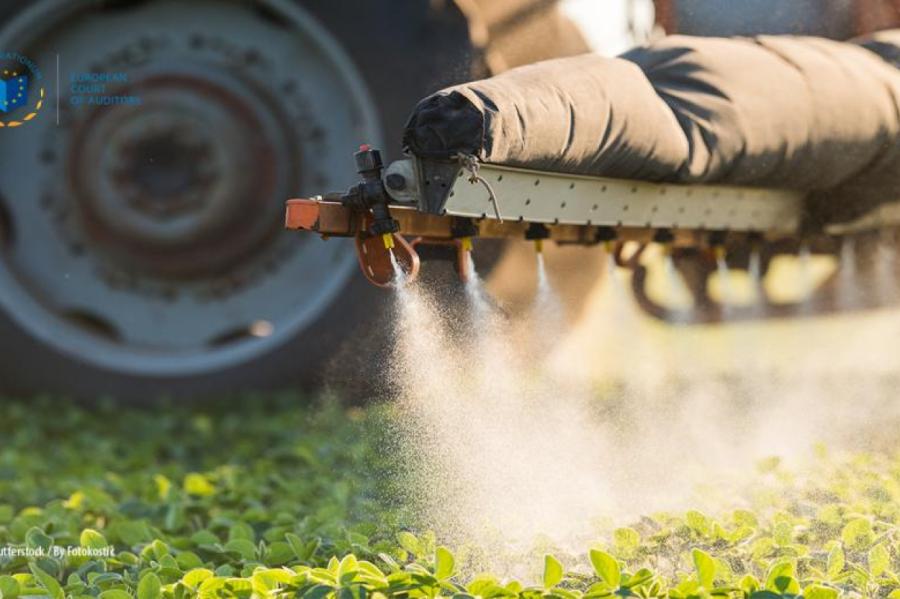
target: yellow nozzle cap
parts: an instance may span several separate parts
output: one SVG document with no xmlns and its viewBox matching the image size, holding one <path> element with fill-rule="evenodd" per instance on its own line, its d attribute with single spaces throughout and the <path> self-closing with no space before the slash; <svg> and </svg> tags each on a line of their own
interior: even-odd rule
<svg viewBox="0 0 900 599">
<path fill-rule="evenodd" d="M 472 251 L 473 247 L 473 242 L 471 237 L 464 237 L 460 239 L 461 246 L 464 251 Z"/>
<path fill-rule="evenodd" d="M 384 245 L 385 249 L 393 249 L 395 246 L 394 238 L 392 233 L 382 233 L 382 238 Z"/>
<path fill-rule="evenodd" d="M 724 260 L 726 255 L 726 249 L 722 246 L 715 246 L 713 249 L 716 260 Z"/>
<path fill-rule="evenodd" d="M 603 241 L 603 246 L 604 250 L 608 253 L 612 253 L 614 250 L 614 242 L 612 241 L 605 241 L 604 243 Z"/>
<path fill-rule="evenodd" d="M 543 249 L 543 240 L 541 239 L 536 239 L 535 241 L 534 239 L 535 248 L 536 252 L 541 253 L 542 253 Z"/>
</svg>

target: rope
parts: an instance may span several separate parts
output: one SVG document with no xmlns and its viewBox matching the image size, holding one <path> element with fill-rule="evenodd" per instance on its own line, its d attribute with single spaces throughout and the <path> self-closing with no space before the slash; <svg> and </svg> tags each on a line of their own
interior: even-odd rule
<svg viewBox="0 0 900 599">
<path fill-rule="evenodd" d="M 499 203 L 495 193 L 489 182 L 479 175 L 479 164 L 478 160 L 475 156 L 459 153 L 458 157 L 461 167 L 469 173 L 469 182 L 473 184 L 480 182 L 485 188 L 489 195 L 489 201 L 491 202 L 496 218 L 500 222 L 504 222 L 500 212 Z"/>
</svg>

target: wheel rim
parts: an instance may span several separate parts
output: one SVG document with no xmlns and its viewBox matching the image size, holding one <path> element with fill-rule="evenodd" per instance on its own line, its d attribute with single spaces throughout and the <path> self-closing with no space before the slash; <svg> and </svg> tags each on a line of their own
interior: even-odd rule
<svg viewBox="0 0 900 599">
<path fill-rule="evenodd" d="M 353 180 L 346 158 L 358 141 L 382 142 L 374 105 L 359 73 L 334 39 L 304 10 L 287 2 L 272 0 L 254 3 L 146 1 L 97 10 L 92 3 L 45 0 L 20 13 L 0 31 L 0 46 L 25 53 L 40 65 L 55 65 L 57 52 L 63 60 L 63 77 L 70 72 L 128 72 L 130 81 L 117 85 L 116 94 L 141 96 L 142 106 L 69 107 L 66 81 L 62 87 L 60 128 L 51 109 L 26 127 L 0 135 L 0 195 L 6 240 L 0 262 L 0 305 L 24 329 L 58 351 L 115 372 L 153 376 L 192 376 L 226 369 L 266 354 L 313 324 L 340 291 L 355 268 L 351 244 L 300 237 L 281 231 L 284 198 L 345 187 Z"/>
</svg>

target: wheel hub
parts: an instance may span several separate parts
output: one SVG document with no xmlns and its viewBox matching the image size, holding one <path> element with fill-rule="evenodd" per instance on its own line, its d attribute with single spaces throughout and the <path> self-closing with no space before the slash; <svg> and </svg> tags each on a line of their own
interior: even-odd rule
<svg viewBox="0 0 900 599">
<path fill-rule="evenodd" d="M 273 167 L 278 161 L 300 165 L 299 153 L 289 139 L 293 132 L 285 119 L 253 109 L 262 102 L 227 74 L 200 74 L 199 69 L 178 74 L 144 76 L 120 93 L 142 98 L 140 106 L 95 107 L 78 128 L 69 152 L 71 179 L 84 223 L 109 256 L 122 265 L 160 276 L 188 276 L 229 267 L 276 230 L 278 223 L 275 196 L 281 188 Z M 290 188 L 300 184 L 291 180 Z"/>
</svg>

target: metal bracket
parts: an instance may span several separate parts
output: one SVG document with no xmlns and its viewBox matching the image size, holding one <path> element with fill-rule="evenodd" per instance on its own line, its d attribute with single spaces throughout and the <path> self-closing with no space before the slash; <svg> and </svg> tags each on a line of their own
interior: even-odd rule
<svg viewBox="0 0 900 599">
<path fill-rule="evenodd" d="M 413 159 L 417 176 L 419 192 L 418 204 L 419 210 L 433 214 L 444 214 L 446 205 L 452 190 L 458 178 L 462 173 L 462 169 L 457 161 L 445 161 L 418 159 Z"/>
</svg>

